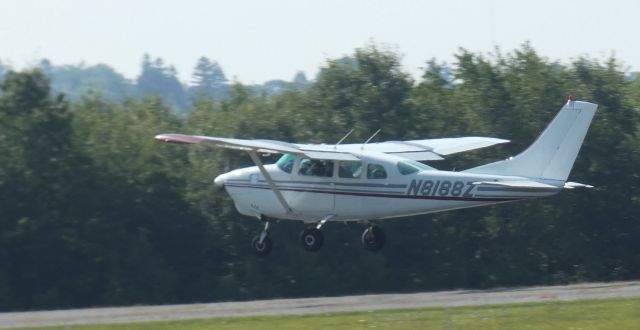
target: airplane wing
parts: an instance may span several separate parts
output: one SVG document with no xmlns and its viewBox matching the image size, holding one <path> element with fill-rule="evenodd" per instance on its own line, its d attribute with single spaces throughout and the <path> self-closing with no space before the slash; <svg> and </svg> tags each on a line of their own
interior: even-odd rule
<svg viewBox="0 0 640 330">
<path fill-rule="evenodd" d="M 317 144 L 296 144 L 273 140 L 256 140 L 225 138 L 170 133 L 157 135 L 156 140 L 169 143 L 198 144 L 205 142 L 213 143 L 221 147 L 249 151 L 253 150 L 257 152 L 302 154 L 310 158 L 317 159 L 348 160 L 359 160 L 352 154 L 368 151 L 386 153 L 418 161 L 433 160 L 442 160 L 444 156 L 456 153 L 482 148 L 510 141 L 502 139 L 485 137 L 470 137 L 448 138 L 401 141 L 393 141 L 365 144 L 345 144 L 339 145 Z"/>
<path fill-rule="evenodd" d="M 509 140 L 485 137 L 462 137 L 458 138 L 447 138 L 401 141 L 390 141 L 377 143 L 363 144 L 328 145 L 324 144 L 317 145 L 311 144 L 294 144 L 304 151 L 329 152 L 347 152 L 360 153 L 364 151 L 370 151 L 390 154 L 419 161 L 436 160 L 442 160 L 444 156 L 456 153 L 487 147 L 497 144 L 509 142 Z"/>
</svg>

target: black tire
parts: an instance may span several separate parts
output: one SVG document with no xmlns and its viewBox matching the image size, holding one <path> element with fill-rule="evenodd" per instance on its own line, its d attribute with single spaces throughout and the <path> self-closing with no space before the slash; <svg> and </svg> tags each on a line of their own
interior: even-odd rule
<svg viewBox="0 0 640 330">
<path fill-rule="evenodd" d="M 386 236 L 384 231 L 381 227 L 375 226 L 369 226 L 363 233 L 361 237 L 361 241 L 363 246 L 368 250 L 373 251 L 379 251 L 385 244 L 386 240 Z"/>
<path fill-rule="evenodd" d="M 270 253 L 272 249 L 272 241 L 269 236 L 266 236 L 263 240 L 262 244 L 260 244 L 260 235 L 253 237 L 252 244 L 252 246 L 255 254 L 260 257 L 264 257 L 270 254 Z"/>
<path fill-rule="evenodd" d="M 322 232 L 314 227 L 309 227 L 302 231 L 300 235 L 301 243 L 305 250 L 313 252 L 318 251 L 322 247 L 323 243 L 323 236 Z"/>
</svg>

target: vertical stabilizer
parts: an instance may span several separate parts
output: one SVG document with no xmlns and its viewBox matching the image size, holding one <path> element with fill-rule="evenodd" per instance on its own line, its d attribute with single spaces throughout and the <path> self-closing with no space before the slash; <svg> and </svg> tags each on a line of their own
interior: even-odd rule
<svg viewBox="0 0 640 330">
<path fill-rule="evenodd" d="M 521 153 L 506 160 L 496 162 L 469 169 L 464 172 L 488 174 L 520 176 L 537 179 L 546 179 L 566 181 L 576 158 L 597 108 L 596 104 L 585 102 L 569 100 L 533 144 Z"/>
</svg>

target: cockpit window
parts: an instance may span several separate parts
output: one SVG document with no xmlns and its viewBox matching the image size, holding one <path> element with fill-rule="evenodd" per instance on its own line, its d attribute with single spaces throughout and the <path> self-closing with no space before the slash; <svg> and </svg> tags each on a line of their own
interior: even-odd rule
<svg viewBox="0 0 640 330">
<path fill-rule="evenodd" d="M 378 164 L 368 164 L 367 167 L 367 178 L 370 179 L 383 179 L 387 178 L 387 175 L 386 171 L 382 165 Z"/>
<path fill-rule="evenodd" d="M 330 160 L 306 159 L 301 159 L 300 165 L 299 174 L 303 176 L 329 177 L 333 177 L 333 167 L 334 163 Z"/>
<path fill-rule="evenodd" d="M 342 178 L 355 179 L 360 178 L 362 170 L 362 162 L 358 161 L 339 161 L 338 171 L 339 177 Z"/>
<path fill-rule="evenodd" d="M 283 171 L 287 173 L 291 173 L 292 171 L 295 159 L 295 155 L 289 154 L 284 154 L 276 163 L 277 167 Z"/>
</svg>

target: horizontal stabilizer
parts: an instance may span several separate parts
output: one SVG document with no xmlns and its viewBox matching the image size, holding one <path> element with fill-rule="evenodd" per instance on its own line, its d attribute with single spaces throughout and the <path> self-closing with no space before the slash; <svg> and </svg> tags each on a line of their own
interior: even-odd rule
<svg viewBox="0 0 640 330">
<path fill-rule="evenodd" d="M 560 187 L 552 185 L 542 183 L 534 181 L 522 180 L 520 181 L 483 181 L 473 182 L 474 185 L 483 185 L 498 186 L 518 188 L 546 189 L 559 189 Z"/>
<path fill-rule="evenodd" d="M 594 188 L 592 187 L 594 186 L 585 184 L 574 182 L 566 182 L 564 186 L 565 189 L 584 188 Z"/>
</svg>

